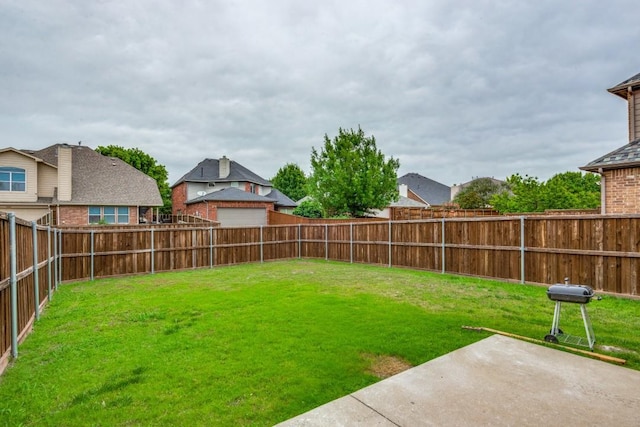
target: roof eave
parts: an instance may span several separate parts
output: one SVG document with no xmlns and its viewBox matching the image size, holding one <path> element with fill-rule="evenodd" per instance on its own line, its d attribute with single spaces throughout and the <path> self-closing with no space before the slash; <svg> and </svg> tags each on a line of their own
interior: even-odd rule
<svg viewBox="0 0 640 427">
<path fill-rule="evenodd" d="M 612 164 L 600 165 L 586 165 L 578 168 L 584 171 L 591 172 L 600 173 L 605 170 L 622 169 L 630 168 L 635 167 L 640 167 L 640 161 L 635 161 L 633 162 L 624 162 Z"/>
</svg>

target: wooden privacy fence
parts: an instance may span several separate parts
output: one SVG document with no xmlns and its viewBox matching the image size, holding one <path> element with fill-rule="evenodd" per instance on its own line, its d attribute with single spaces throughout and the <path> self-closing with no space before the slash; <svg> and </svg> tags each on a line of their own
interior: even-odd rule
<svg viewBox="0 0 640 427">
<path fill-rule="evenodd" d="M 18 344 L 31 329 L 34 321 L 38 319 L 42 308 L 50 299 L 59 282 L 59 267 L 58 244 L 60 236 L 59 231 L 16 219 L 13 214 L 0 213 L 0 374 L 9 362 L 9 356 L 17 357 Z"/>
<path fill-rule="evenodd" d="M 404 267 L 525 282 L 547 284 L 562 283 L 567 276 L 572 283 L 592 285 L 596 290 L 626 295 L 638 295 L 640 262 L 640 216 L 519 216 L 472 218 L 447 218 L 416 221 L 397 221 L 291 225 L 226 228 L 195 226 L 176 228 L 106 228 L 57 230 L 13 220 L 0 213 L 0 358 L 0 372 L 10 352 L 17 354 L 17 342 L 29 329 L 43 303 L 49 300 L 60 282 L 112 276 L 127 275 L 294 258 L 311 258 Z"/>
<path fill-rule="evenodd" d="M 323 258 L 329 260 L 397 266 L 534 283 L 562 283 L 567 276 L 574 283 L 589 284 L 598 290 L 621 294 L 637 295 L 640 264 L 640 216 L 594 216 L 577 217 L 559 216 L 452 218 L 417 221 L 341 223 L 335 224 L 302 224 L 237 228 L 202 228 L 115 230 L 102 229 L 86 230 L 63 230 L 60 237 L 61 281 L 184 269 L 293 258 Z"/>
</svg>

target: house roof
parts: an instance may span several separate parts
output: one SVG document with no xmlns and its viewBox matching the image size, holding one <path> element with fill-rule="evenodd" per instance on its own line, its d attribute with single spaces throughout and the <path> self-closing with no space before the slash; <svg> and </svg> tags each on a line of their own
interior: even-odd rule
<svg viewBox="0 0 640 427">
<path fill-rule="evenodd" d="M 425 177 L 416 173 L 409 173 L 397 179 L 398 183 L 407 185 L 408 189 L 425 202 L 430 205 L 440 205 L 450 201 L 450 187 Z"/>
<path fill-rule="evenodd" d="M 610 91 L 609 92 L 619 96 L 627 100 L 627 92 L 630 87 L 634 89 L 640 86 L 640 72 L 615 86 L 607 90 Z"/>
<path fill-rule="evenodd" d="M 163 202 L 155 180 L 121 160 L 105 156 L 86 146 L 70 146 L 72 153 L 72 197 L 70 202 L 64 202 L 64 204 L 86 205 L 147 206 L 162 206 Z M 44 149 L 36 151 L 26 151 L 27 154 L 40 159 L 51 165 L 57 167 L 58 163 L 57 151 L 62 144 L 55 144 Z M 54 196 L 54 203 L 58 202 Z"/>
<path fill-rule="evenodd" d="M 478 180 L 486 180 L 486 179 L 490 180 L 493 184 L 497 184 L 499 185 L 506 184 L 506 182 L 502 180 L 496 179 L 492 177 L 478 177 L 466 182 L 458 185 L 459 188 L 462 189 L 467 187 L 472 183 Z"/>
<path fill-rule="evenodd" d="M 276 206 L 287 207 L 296 207 L 299 205 L 277 189 L 272 189 L 272 191 L 265 197 L 276 200 Z"/>
<path fill-rule="evenodd" d="M 585 166 L 580 167 L 579 169 L 593 172 L 597 172 L 601 169 L 617 169 L 636 166 L 640 165 L 640 139 L 637 139 L 589 163 Z"/>
<path fill-rule="evenodd" d="M 234 187 L 228 187 L 221 190 L 211 192 L 199 197 L 189 200 L 184 203 L 188 204 L 197 203 L 205 201 L 222 201 L 245 202 L 253 202 L 274 203 L 277 201 L 271 198 L 244 191 Z"/>
<path fill-rule="evenodd" d="M 240 164 L 232 160 L 229 160 L 229 175 L 222 179 L 219 174 L 219 160 L 206 158 L 190 171 L 184 175 L 172 185 L 172 188 L 185 181 L 190 182 L 249 182 L 265 186 L 272 186 L 271 182 L 264 179 Z"/>
<path fill-rule="evenodd" d="M 412 199 L 408 198 L 409 197 L 400 196 L 398 201 L 390 203 L 390 207 L 414 207 L 427 208 L 428 206 L 427 204 L 421 203 Z"/>
</svg>

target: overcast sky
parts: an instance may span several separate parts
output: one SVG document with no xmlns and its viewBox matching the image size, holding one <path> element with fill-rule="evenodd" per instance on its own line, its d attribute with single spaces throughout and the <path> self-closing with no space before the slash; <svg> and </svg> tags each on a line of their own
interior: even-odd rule
<svg viewBox="0 0 640 427">
<path fill-rule="evenodd" d="M 332 138 L 340 128 L 360 128 L 376 138 L 377 146 L 386 155 L 400 159 L 399 175 L 415 172 L 450 186 L 481 175 L 503 179 L 514 173 L 528 174 L 546 180 L 556 173 L 574 170 L 628 142 L 626 102 L 605 90 L 640 72 L 639 30 L 636 1 L 569 0 L 482 1 L 425 0 L 219 1 L 0 0 L 0 122 L 4 147 L 39 149 L 61 141 L 93 147 L 111 145 L 140 148 L 168 168 L 171 184 L 205 158 L 229 157 L 269 180 L 285 163 L 295 163 L 308 173 L 312 147 L 321 148 L 325 134 Z"/>
</svg>

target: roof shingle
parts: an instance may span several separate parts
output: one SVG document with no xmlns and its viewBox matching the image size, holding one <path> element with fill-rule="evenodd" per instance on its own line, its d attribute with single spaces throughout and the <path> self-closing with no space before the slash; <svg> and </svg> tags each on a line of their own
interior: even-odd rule
<svg viewBox="0 0 640 427">
<path fill-rule="evenodd" d="M 119 159 L 105 156 L 86 146 L 71 146 L 72 154 L 72 197 L 70 202 L 64 202 L 64 204 L 132 206 L 162 206 L 163 203 L 155 180 L 132 166 Z M 62 144 L 55 144 L 39 151 L 27 152 L 31 155 L 41 159 L 48 163 L 57 167 L 58 163 L 57 151 Z"/>
<path fill-rule="evenodd" d="M 249 182 L 265 186 L 272 186 L 271 182 L 264 179 L 240 164 L 232 160 L 229 160 L 229 175 L 224 178 L 220 178 L 219 171 L 219 160 L 206 158 L 190 171 L 184 175 L 172 185 L 172 188 L 185 181 L 192 182 L 231 182 L 240 181 Z"/>
<path fill-rule="evenodd" d="M 579 169 L 587 171 L 596 172 L 600 169 L 615 169 L 635 166 L 640 164 L 640 139 L 637 139 L 589 163 L 585 166 L 580 167 Z"/>
</svg>

